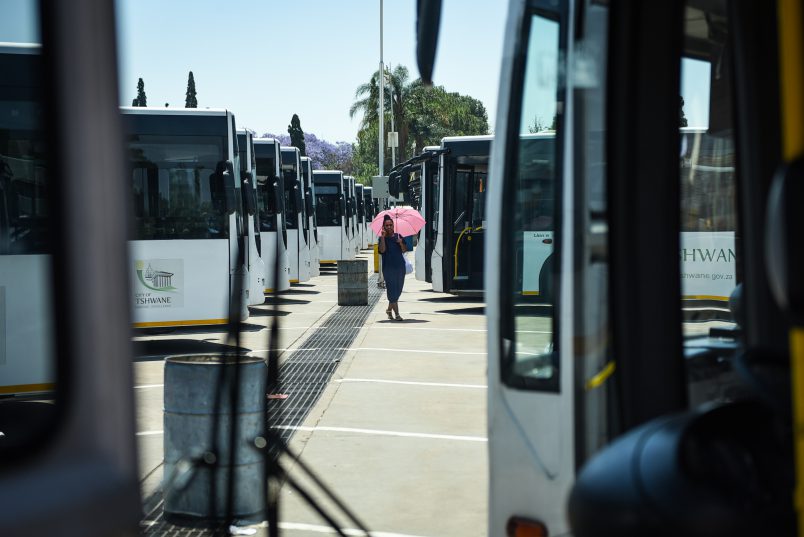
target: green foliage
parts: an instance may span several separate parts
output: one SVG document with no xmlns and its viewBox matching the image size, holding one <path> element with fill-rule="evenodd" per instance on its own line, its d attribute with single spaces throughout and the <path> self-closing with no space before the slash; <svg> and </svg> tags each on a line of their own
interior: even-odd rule
<svg viewBox="0 0 804 537">
<path fill-rule="evenodd" d="M 684 105 L 685 103 L 683 97 L 679 96 L 680 102 L 680 106 L 679 104 L 680 112 L 680 127 L 687 127 L 688 125 L 688 121 L 685 115 L 684 109 Z"/>
<path fill-rule="evenodd" d="M 139 78 L 137 86 L 137 96 L 132 102 L 132 107 L 147 107 L 147 98 L 145 92 L 143 79 Z"/>
<path fill-rule="evenodd" d="M 185 108 L 197 108 L 198 105 L 196 96 L 197 96 L 196 88 L 194 78 L 193 72 L 189 71 L 188 80 L 186 93 Z"/>
<path fill-rule="evenodd" d="M 409 71 L 403 66 L 398 66 L 392 70 L 386 70 L 386 83 L 384 128 L 386 132 L 391 130 L 391 117 L 392 113 L 396 130 L 399 134 L 398 163 L 420 152 L 426 145 L 439 145 L 442 137 L 488 134 L 489 130 L 487 113 L 482 103 L 473 97 L 453 92 L 448 92 L 441 86 L 425 87 L 419 79 L 409 82 Z M 369 82 L 358 87 L 355 94 L 356 100 L 350 109 L 351 118 L 360 111 L 362 117 L 358 139 L 353 151 L 354 176 L 365 181 L 379 172 L 377 160 L 379 120 L 378 110 L 379 72 L 374 72 Z M 391 169 L 391 151 L 386 147 L 384 168 Z"/>
<path fill-rule="evenodd" d="M 377 158 L 378 144 L 377 138 L 378 124 L 376 121 L 374 124 L 359 130 L 357 143 L 353 146 L 352 157 L 353 176 L 363 184 L 370 182 L 370 177 L 378 175 L 379 171 Z"/>
<path fill-rule="evenodd" d="M 291 145 L 298 148 L 302 156 L 306 156 L 306 149 L 304 137 L 304 133 L 300 125 L 300 120 L 297 114 L 293 114 L 290 125 L 288 127 L 288 131 L 291 141 Z"/>
<path fill-rule="evenodd" d="M 553 117 L 552 123 L 548 127 L 541 116 L 534 116 L 534 122 L 527 127 L 529 133 L 550 132 L 550 131 L 555 132 L 557 128 L 557 124 L 558 118 L 556 114 Z"/>
</svg>

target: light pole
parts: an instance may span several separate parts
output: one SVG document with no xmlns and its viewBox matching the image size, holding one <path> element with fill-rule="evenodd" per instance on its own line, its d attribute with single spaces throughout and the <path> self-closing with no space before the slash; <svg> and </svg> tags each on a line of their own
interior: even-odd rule
<svg viewBox="0 0 804 537">
<path fill-rule="evenodd" d="M 378 105 L 379 113 L 378 148 L 379 175 L 384 177 L 384 147 L 383 143 L 384 133 L 384 79 L 383 46 L 383 0 L 380 0 L 380 46 L 379 77 L 379 101 Z"/>
</svg>

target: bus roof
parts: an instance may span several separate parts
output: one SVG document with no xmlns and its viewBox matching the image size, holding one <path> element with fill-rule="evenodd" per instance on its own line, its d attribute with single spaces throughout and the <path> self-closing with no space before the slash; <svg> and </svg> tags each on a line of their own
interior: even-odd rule
<svg viewBox="0 0 804 537">
<path fill-rule="evenodd" d="M 154 107 L 129 107 L 120 107 L 121 112 L 126 114 L 147 115 L 165 115 L 188 116 L 223 116 L 234 113 L 226 109 L 177 109 Z"/>
<path fill-rule="evenodd" d="M 253 138 L 253 140 L 255 144 L 269 145 L 278 145 L 280 144 L 279 140 L 278 140 L 274 138 Z"/>
<path fill-rule="evenodd" d="M 41 44 L 35 43 L 24 43 L 4 42 L 0 42 L 0 54 L 28 54 L 35 55 L 41 53 Z"/>
<path fill-rule="evenodd" d="M 449 153 L 445 155 L 445 158 L 452 158 L 464 156 L 484 156 L 488 158 L 491 152 L 491 144 L 493 140 L 493 136 L 468 136 L 464 137 L 449 137 L 442 139 L 442 147 L 449 149 Z"/>
</svg>

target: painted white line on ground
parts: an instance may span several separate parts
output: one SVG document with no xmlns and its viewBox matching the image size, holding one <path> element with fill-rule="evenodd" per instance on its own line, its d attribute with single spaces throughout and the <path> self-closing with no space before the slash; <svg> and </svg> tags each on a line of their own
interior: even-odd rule
<svg viewBox="0 0 804 537">
<path fill-rule="evenodd" d="M 429 327 L 411 327 L 395 325 L 377 325 L 372 328 L 381 328 L 395 330 L 425 330 L 467 332 L 487 332 L 487 329 L 477 329 L 455 328 Z M 352 328 L 359 329 L 363 327 L 354 327 Z"/>
<path fill-rule="evenodd" d="M 137 431 L 136 436 L 145 436 L 160 435 L 164 434 L 164 430 L 154 430 L 152 431 L 146 431 L 138 432 Z"/>
<path fill-rule="evenodd" d="M 487 437 L 471 436 L 450 435 L 423 433 L 416 433 L 393 431 L 353 428 L 318 426 L 314 427 L 304 426 L 274 426 L 271 428 L 280 429 L 287 429 L 301 431 L 316 432 L 320 431 L 327 432 L 340 432 L 382 436 L 434 439 L 450 440 L 474 442 L 487 442 Z"/>
<path fill-rule="evenodd" d="M 411 353 L 434 354 L 463 355 L 486 355 L 486 352 L 468 352 L 448 351 L 426 350 L 403 349 L 397 348 L 380 348 L 361 347 L 357 348 L 338 348 L 335 350 L 354 351 L 367 351 L 378 352 L 401 353 Z"/>
<path fill-rule="evenodd" d="M 406 381 L 386 380 L 374 379 L 345 378 L 334 380 L 340 383 L 348 382 L 361 383 L 373 383 L 394 384 L 419 386 L 438 387 L 449 387 L 475 389 L 487 389 L 486 385 L 463 384 L 451 383 L 440 383 L 428 382 Z"/>
<path fill-rule="evenodd" d="M 146 389 L 151 388 L 164 387 L 164 384 L 151 384 L 147 385 L 142 385 L 134 386 L 135 389 Z"/>
<path fill-rule="evenodd" d="M 288 352 L 293 353 L 291 352 L 308 351 L 313 351 L 322 350 L 319 348 L 291 348 L 287 349 L 275 349 L 279 352 Z M 270 352 L 270 349 L 257 349 L 251 351 L 247 354 L 251 355 L 255 353 L 263 353 Z"/>
<path fill-rule="evenodd" d="M 328 526 L 315 525 L 311 524 L 299 523 L 280 522 L 278 525 L 281 529 L 289 531 L 301 531 L 318 533 L 333 534 L 337 533 L 334 529 Z M 371 530 L 371 537 L 424 537 L 416 535 L 385 532 L 380 532 Z M 346 535 L 364 536 L 366 534 L 362 530 L 346 528 L 340 528 L 341 532 Z"/>
</svg>

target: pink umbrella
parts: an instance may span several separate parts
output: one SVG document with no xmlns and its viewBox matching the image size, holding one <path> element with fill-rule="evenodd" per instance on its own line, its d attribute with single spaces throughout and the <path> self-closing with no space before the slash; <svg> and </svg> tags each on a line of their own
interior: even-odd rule
<svg viewBox="0 0 804 537">
<path fill-rule="evenodd" d="M 412 208 L 402 207 L 398 207 L 380 212 L 371 222 L 371 227 L 377 236 L 381 235 L 385 215 L 388 215 L 394 222 L 394 228 L 395 232 L 404 237 L 414 235 L 426 224 L 425 219 L 421 216 L 419 212 Z"/>
</svg>

